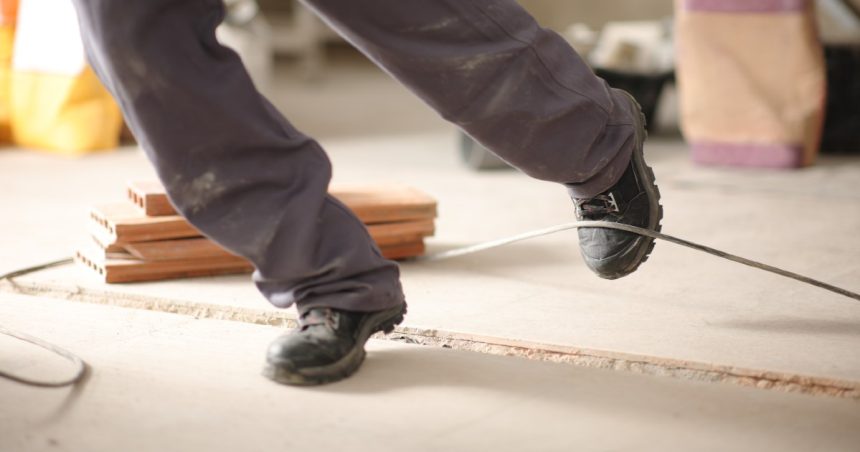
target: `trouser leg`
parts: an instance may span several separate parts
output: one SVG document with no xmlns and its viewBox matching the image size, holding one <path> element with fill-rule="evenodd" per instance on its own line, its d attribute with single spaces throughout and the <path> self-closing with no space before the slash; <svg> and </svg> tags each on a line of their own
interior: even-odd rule
<svg viewBox="0 0 860 452">
<path fill-rule="evenodd" d="M 75 0 L 87 53 L 97 73 L 118 100 L 133 132 L 153 163 L 174 205 L 200 231 L 226 248 L 249 259 L 256 267 L 254 281 L 272 303 L 283 308 L 297 302 L 300 310 L 319 305 L 362 312 L 397 306 L 403 298 L 397 265 L 383 258 L 359 220 L 339 202 L 326 194 L 331 174 L 330 162 L 318 144 L 295 129 L 255 89 L 238 56 L 216 42 L 214 31 L 224 15 L 222 0 Z"/>
<path fill-rule="evenodd" d="M 538 179 L 568 184 L 578 197 L 591 197 L 609 188 L 617 181 L 628 164 L 633 146 L 633 122 L 624 108 L 616 108 L 616 102 L 626 101 L 607 87 L 560 36 L 538 26 L 534 19 L 513 0 L 306 0 L 307 4 L 370 58 L 413 91 L 443 116 L 520 170 Z"/>
</svg>

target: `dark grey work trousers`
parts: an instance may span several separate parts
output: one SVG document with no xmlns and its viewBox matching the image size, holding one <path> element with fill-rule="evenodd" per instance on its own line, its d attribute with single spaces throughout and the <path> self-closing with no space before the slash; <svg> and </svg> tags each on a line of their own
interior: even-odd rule
<svg viewBox="0 0 860 452">
<path fill-rule="evenodd" d="M 330 161 L 318 143 L 295 129 L 254 87 L 237 54 L 216 42 L 215 29 L 225 16 L 221 0 L 74 0 L 91 66 L 119 102 L 132 131 L 154 165 L 175 207 L 196 227 L 213 240 L 255 264 L 254 282 L 271 303 L 282 308 L 295 303 L 300 311 L 319 306 L 367 312 L 394 306 L 404 300 L 396 263 L 383 258 L 359 220 L 346 207 L 326 193 L 331 175 Z M 566 184 L 577 197 L 590 197 L 610 188 L 628 164 L 633 144 L 632 120 L 617 95 L 595 75 L 560 36 L 543 28 L 513 0 L 310 0 L 306 4 L 377 64 L 411 90 L 444 117 L 523 172 L 538 179 Z"/>
</svg>

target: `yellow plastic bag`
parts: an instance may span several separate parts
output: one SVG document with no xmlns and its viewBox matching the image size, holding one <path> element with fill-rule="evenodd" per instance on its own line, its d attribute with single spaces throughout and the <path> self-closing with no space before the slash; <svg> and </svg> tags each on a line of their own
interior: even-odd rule
<svg viewBox="0 0 860 452">
<path fill-rule="evenodd" d="M 14 41 L 15 25 L 17 14 L 18 0 L 0 0 L 0 143 L 9 143 L 11 139 L 10 120 L 10 84 L 11 66 Z"/>
<path fill-rule="evenodd" d="M 95 151 L 116 148 L 123 119 L 118 106 L 87 64 L 78 29 L 77 18 L 71 0 L 20 0 L 11 75 L 11 126 L 13 141 L 18 145 L 65 155 L 79 155 Z"/>
</svg>

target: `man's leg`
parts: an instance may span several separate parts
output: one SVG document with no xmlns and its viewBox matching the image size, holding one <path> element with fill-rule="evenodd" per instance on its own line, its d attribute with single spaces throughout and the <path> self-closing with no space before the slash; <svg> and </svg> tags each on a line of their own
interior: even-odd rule
<svg viewBox="0 0 860 452">
<path fill-rule="evenodd" d="M 534 19 L 513 0 L 407 0 L 391 1 L 305 0 L 307 4 L 370 58 L 428 103 L 431 107 L 514 166 L 535 178 L 565 184 L 576 204 L 576 214 L 581 219 L 616 221 L 658 230 L 661 211 L 653 175 L 642 159 L 644 124 L 637 104 L 625 93 L 607 87 L 560 36 L 539 26 Z M 647 258 L 654 241 L 624 232 L 601 229 L 581 229 L 580 238 L 581 249 L 588 265 L 603 278 L 616 278 L 630 273 Z"/>
<path fill-rule="evenodd" d="M 401 320 L 404 303 L 397 264 L 383 258 L 361 222 L 344 206 L 326 193 L 331 175 L 330 162 L 318 144 L 293 128 L 255 89 L 238 56 L 216 42 L 215 29 L 224 17 L 222 0 L 74 0 L 91 64 L 120 104 L 132 130 L 156 168 L 173 204 L 201 232 L 230 250 L 249 259 L 257 267 L 253 280 L 275 306 L 286 307 L 296 303 L 305 322 L 301 333 L 274 346 L 276 359 L 300 350 L 305 366 L 322 367 L 322 378 L 334 378 L 324 367 L 350 353 L 349 367 L 339 366 L 337 372 L 353 371 L 361 362 L 365 337 L 380 329 L 388 329 Z"/>
<path fill-rule="evenodd" d="M 632 149 L 632 119 L 627 109 L 618 107 L 618 99 L 561 37 L 538 26 L 532 17 L 512 0 L 403 0 L 399 1 L 369 0 L 358 2 L 339 0 L 307 0 L 307 4 L 319 13 L 358 48 L 442 115 L 516 167 L 535 178 L 572 185 L 584 197 L 593 196 L 609 188 L 625 168 Z"/>
</svg>

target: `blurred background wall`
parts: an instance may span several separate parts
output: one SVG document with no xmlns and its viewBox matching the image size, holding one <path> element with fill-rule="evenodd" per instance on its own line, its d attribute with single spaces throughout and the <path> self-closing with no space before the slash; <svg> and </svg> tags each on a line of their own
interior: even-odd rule
<svg viewBox="0 0 860 452">
<path fill-rule="evenodd" d="M 522 0 L 518 2 L 535 15 L 542 24 L 551 28 L 562 29 L 576 22 L 585 23 L 593 27 L 597 27 L 610 20 L 630 20 L 659 19 L 672 15 L 673 0 Z M 295 8 L 295 0 L 259 0 L 262 9 L 267 15 L 290 14 Z"/>
<path fill-rule="evenodd" d="M 519 2 L 528 10 L 545 26 L 556 29 L 563 29 L 574 23 L 584 23 L 592 27 L 597 28 L 609 21 L 640 20 L 650 20 L 661 19 L 672 15 L 673 0 L 570 0 L 525 0 Z"/>
</svg>

